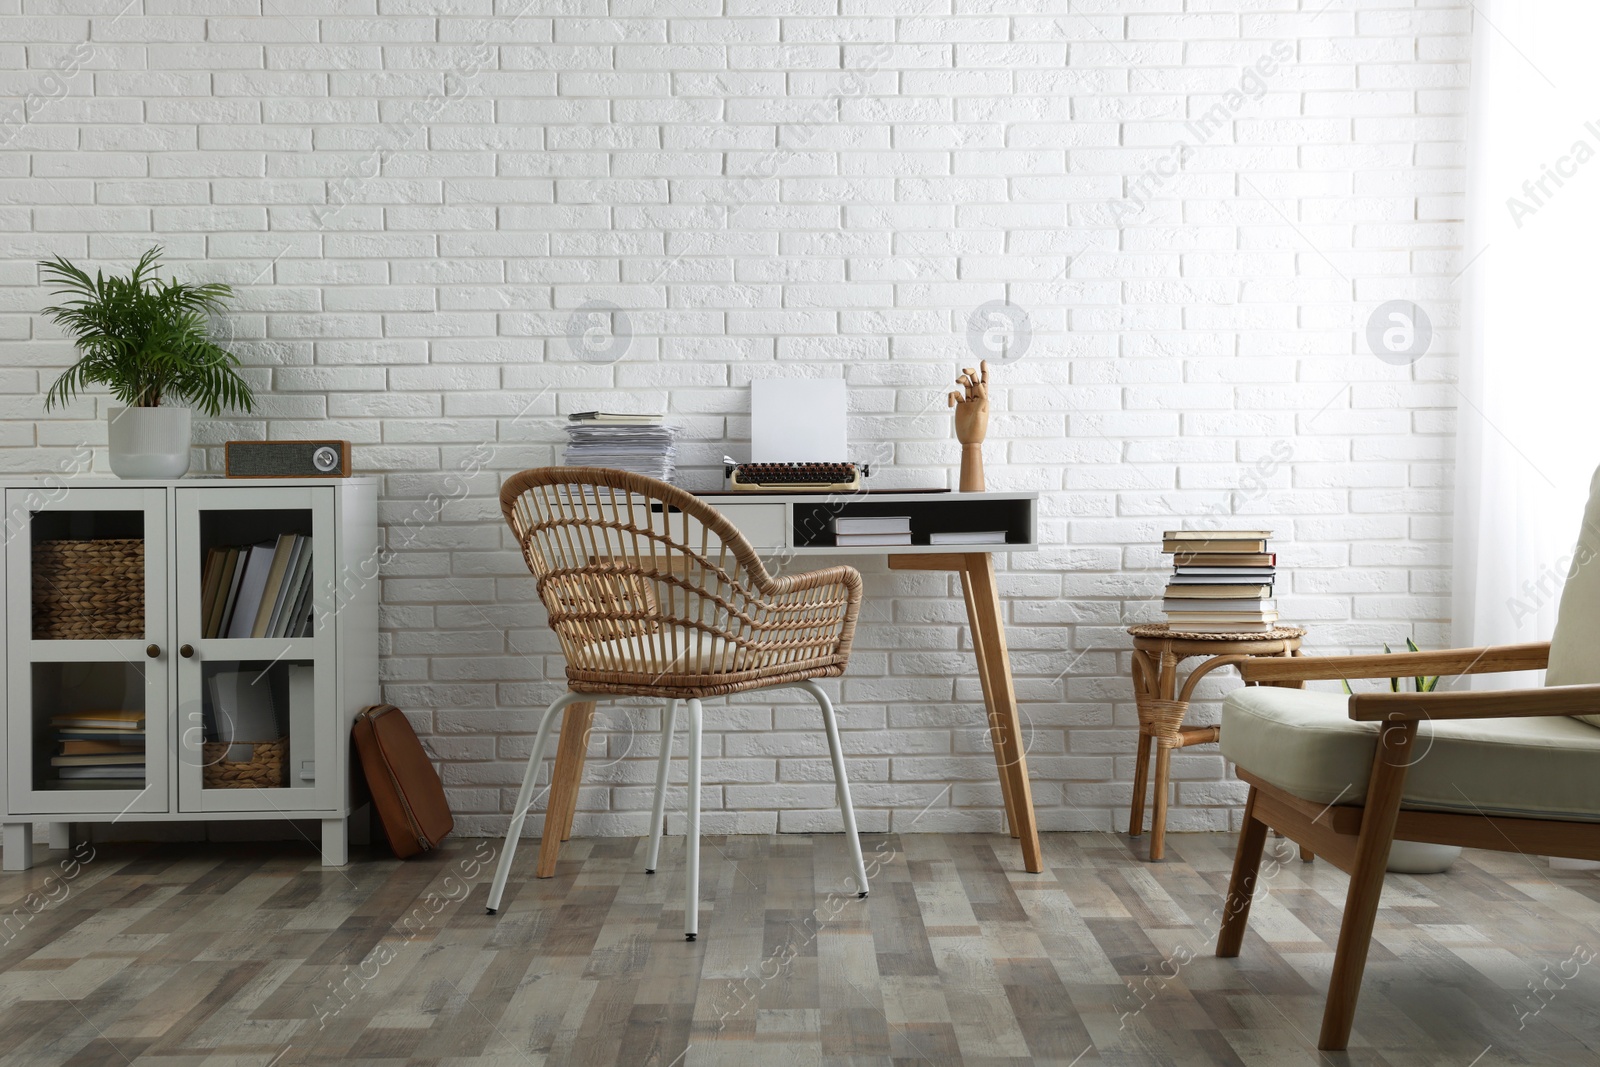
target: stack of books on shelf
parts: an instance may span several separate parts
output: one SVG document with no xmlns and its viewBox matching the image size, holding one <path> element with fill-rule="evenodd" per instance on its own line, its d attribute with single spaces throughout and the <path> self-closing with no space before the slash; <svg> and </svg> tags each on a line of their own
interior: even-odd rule
<svg viewBox="0 0 1600 1067">
<path fill-rule="evenodd" d="M 60 752 L 50 759 L 56 778 L 53 785 L 58 788 L 95 789 L 120 789 L 143 788 L 146 771 L 144 712 L 137 710 L 87 710 L 52 714 L 50 722 L 57 732 Z"/>
<path fill-rule="evenodd" d="M 311 537 L 287 532 L 256 544 L 213 547 L 207 552 L 202 572 L 201 617 L 204 621 L 202 632 L 205 638 L 303 637 L 312 635 L 314 605 Z"/>
<path fill-rule="evenodd" d="M 1164 532 L 1163 552 L 1174 555 L 1174 574 L 1165 591 L 1163 606 L 1169 626 L 1174 631 L 1229 633 L 1260 633 L 1273 629 L 1279 617 L 1273 593 L 1276 556 L 1267 550 L 1271 531 L 1253 530 L 1177 531 Z"/>
<path fill-rule="evenodd" d="M 830 524 L 837 546 L 891 546 L 912 544 L 911 521 L 910 516 L 849 516 L 833 518 Z"/>
<path fill-rule="evenodd" d="M 566 465 L 613 468 L 670 482 L 675 473 L 678 427 L 665 425 L 665 415 L 597 412 L 571 413 L 566 429 L 570 439 L 563 458 Z"/>
</svg>

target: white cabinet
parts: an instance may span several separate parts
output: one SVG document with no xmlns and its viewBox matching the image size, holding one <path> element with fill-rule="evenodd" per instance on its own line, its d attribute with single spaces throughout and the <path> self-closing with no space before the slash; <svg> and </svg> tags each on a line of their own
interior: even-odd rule
<svg viewBox="0 0 1600 1067">
<path fill-rule="evenodd" d="M 356 712 L 378 701 L 376 481 L 360 478 L 331 481 L 297 479 L 140 481 L 13 479 L 0 481 L 5 510 L 3 553 L 5 756 L 0 772 L 5 870 L 28 867 L 33 821 L 49 822 L 52 846 L 65 843 L 69 823 L 273 819 L 321 821 L 323 863 L 344 864 L 351 807 L 349 733 Z M 251 593 L 253 568 L 265 586 Z"/>
</svg>

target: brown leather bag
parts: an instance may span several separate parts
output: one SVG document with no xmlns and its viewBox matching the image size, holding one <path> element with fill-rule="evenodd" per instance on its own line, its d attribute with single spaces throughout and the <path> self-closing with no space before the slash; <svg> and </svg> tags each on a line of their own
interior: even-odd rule
<svg viewBox="0 0 1600 1067">
<path fill-rule="evenodd" d="M 373 803 L 394 853 L 403 859 L 434 848 L 453 830 L 453 820 L 441 781 L 426 752 L 403 712 L 393 705 L 374 705 L 357 714 L 352 733 Z"/>
</svg>

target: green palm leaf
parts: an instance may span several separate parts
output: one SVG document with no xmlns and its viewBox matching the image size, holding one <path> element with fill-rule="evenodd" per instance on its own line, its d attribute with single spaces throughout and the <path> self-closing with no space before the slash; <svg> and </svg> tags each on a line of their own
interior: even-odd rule
<svg viewBox="0 0 1600 1067">
<path fill-rule="evenodd" d="M 46 391 L 46 410 L 71 400 L 88 385 L 103 385 L 125 406 L 158 406 L 165 401 L 178 400 L 215 418 L 224 407 L 252 411 L 255 399 L 249 385 L 238 373 L 239 362 L 233 354 L 209 339 L 209 316 L 223 313 L 232 288 L 222 283 L 190 284 L 158 277 L 162 251 L 158 245 L 145 252 L 127 276 L 109 276 L 97 271 L 94 277 L 60 256 L 40 263 L 42 281 L 56 286 L 52 295 L 67 298 L 43 312 L 72 337 L 82 356 Z"/>
</svg>

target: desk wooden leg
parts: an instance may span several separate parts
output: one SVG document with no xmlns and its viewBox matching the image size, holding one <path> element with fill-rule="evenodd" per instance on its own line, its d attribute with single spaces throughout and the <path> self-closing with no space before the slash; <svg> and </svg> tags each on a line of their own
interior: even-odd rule
<svg viewBox="0 0 1600 1067">
<path fill-rule="evenodd" d="M 977 667 L 987 715 L 992 715 L 997 705 L 993 680 L 990 674 L 989 664 L 973 588 L 973 583 L 964 567 L 959 573 Z M 1006 756 L 998 745 L 992 745 L 996 761 L 1008 831 L 1012 838 L 1020 838 L 1020 833 L 1010 777 L 1006 769 Z"/>
<path fill-rule="evenodd" d="M 1002 610 L 991 556 L 987 553 L 965 554 L 962 573 L 964 581 L 970 582 L 977 634 L 988 669 L 992 695 L 988 708 L 990 729 L 997 756 L 1004 755 L 1001 776 L 1009 781 L 1009 792 L 1023 854 L 1024 869 L 1031 873 L 1042 873 L 1043 865 L 1025 757 L 1025 740 L 1022 733 L 1002 620 Z"/>
<path fill-rule="evenodd" d="M 570 837 L 595 706 L 593 702 L 569 704 L 565 709 L 553 770 L 545 821 L 535 873 L 536 878 L 550 878 L 555 872 L 561 843 Z"/>
<path fill-rule="evenodd" d="M 1129 836 L 1136 837 L 1142 835 L 1152 738 L 1141 730 L 1138 740 L 1133 782 L 1133 793 L 1129 827 Z"/>
</svg>

